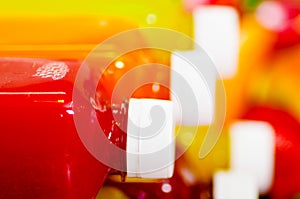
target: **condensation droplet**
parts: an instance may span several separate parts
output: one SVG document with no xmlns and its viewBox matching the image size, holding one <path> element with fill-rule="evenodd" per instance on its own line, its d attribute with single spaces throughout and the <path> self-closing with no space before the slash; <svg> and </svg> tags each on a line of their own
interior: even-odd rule
<svg viewBox="0 0 300 199">
<path fill-rule="evenodd" d="M 33 75 L 34 77 L 47 78 L 51 78 L 54 80 L 58 80 L 64 78 L 69 71 L 69 69 L 68 65 L 63 62 L 52 62 L 43 65 L 37 69 L 35 74 Z"/>
</svg>

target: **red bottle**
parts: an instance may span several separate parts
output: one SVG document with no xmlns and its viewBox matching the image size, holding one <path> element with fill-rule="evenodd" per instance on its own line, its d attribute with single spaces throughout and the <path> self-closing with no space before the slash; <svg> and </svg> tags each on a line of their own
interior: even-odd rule
<svg viewBox="0 0 300 199">
<path fill-rule="evenodd" d="M 275 150 L 275 169 L 273 186 L 270 193 L 271 197 L 275 199 L 284 198 L 295 198 L 299 195 L 300 189 L 299 180 L 300 174 L 299 170 L 300 160 L 299 156 L 300 146 L 300 135 L 299 137 L 300 126 L 299 121 L 291 114 L 282 108 L 258 105 L 249 109 L 244 116 L 245 119 L 267 121 L 274 127 L 276 139 L 275 142 L 276 149 Z"/>
<path fill-rule="evenodd" d="M 0 90 L 1 112 L 1 138 L 0 151 L 2 159 L 0 165 L 0 198 L 92 198 L 101 186 L 110 169 L 91 156 L 82 144 L 76 132 L 73 119 L 72 102 L 72 95 L 73 83 L 77 69 L 80 65 L 80 62 L 54 62 L 50 60 L 2 58 L 0 62 L 1 86 Z"/>
<path fill-rule="evenodd" d="M 0 150 L 1 157 L 0 168 L 0 198 L 94 198 L 97 194 L 107 176 L 112 169 L 95 158 L 87 149 L 80 138 L 75 124 L 73 98 L 74 83 L 78 70 L 82 63 L 77 61 L 57 61 L 42 59 L 0 58 L 0 103 L 1 116 L 0 123 L 1 127 Z M 90 105 L 95 111 L 90 112 L 87 118 L 89 124 L 99 122 L 108 143 L 126 151 L 126 138 L 127 112 L 128 104 L 126 100 L 117 104 L 110 104 L 110 94 L 99 84 L 94 101 L 89 101 Z M 102 145 L 101 154 L 107 158 L 115 160 L 122 168 L 120 174 L 124 174 L 126 167 L 126 158 L 123 154 L 112 154 L 107 145 Z M 95 133 L 92 125 L 86 125 L 86 137 L 98 146 L 97 140 L 93 140 Z M 105 85 L 105 77 L 99 81 Z M 138 64 L 141 60 L 135 60 Z M 85 107 L 78 107 L 84 110 Z"/>
</svg>

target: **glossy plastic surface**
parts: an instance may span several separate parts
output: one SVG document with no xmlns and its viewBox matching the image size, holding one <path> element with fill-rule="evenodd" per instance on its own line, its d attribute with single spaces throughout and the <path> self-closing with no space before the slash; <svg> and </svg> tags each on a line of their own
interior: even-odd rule
<svg viewBox="0 0 300 199">
<path fill-rule="evenodd" d="M 48 60 L 34 59 L 22 59 L 2 58 L 0 61 L 0 107 L 1 113 L 0 125 L 1 123 L 0 146 L 1 159 L 0 166 L 0 198 L 91 198 L 95 196 L 100 188 L 109 170 L 109 168 L 98 161 L 85 149 L 78 136 L 74 125 L 72 105 L 72 98 L 73 82 L 80 63 L 81 62 L 61 62 Z M 102 123 L 111 123 L 107 117 L 100 117 Z M 103 153 L 110 153 L 104 149 Z"/>
<path fill-rule="evenodd" d="M 82 61 L 65 61 L 30 58 L 0 58 L 0 104 L 1 116 L 0 123 L 1 127 L 0 142 L 1 161 L 0 166 L 0 198 L 93 198 L 100 188 L 110 169 L 98 161 L 88 152 L 78 136 L 73 118 L 74 114 L 72 94 L 74 88 L 74 82 Z M 125 55 L 114 62 L 105 70 L 99 81 L 94 100 L 89 103 L 96 111 L 90 114 L 89 122 L 98 122 L 111 143 L 125 150 L 126 146 L 126 137 L 122 130 L 126 125 L 126 113 L 120 112 L 120 104 L 131 97 L 149 97 L 165 99 L 169 98 L 169 90 L 158 85 L 158 89 L 154 89 L 152 84 L 142 85 L 133 93 L 121 93 L 117 95 L 115 103 L 110 102 L 114 88 L 120 78 L 133 67 L 156 60 L 150 60 L 152 53 L 145 51 L 136 51 Z M 92 126 L 86 125 L 86 131 L 91 140 L 96 133 Z M 93 71 L 98 68 L 91 68 L 87 81 L 96 81 Z M 168 79 L 168 74 L 162 74 L 156 76 L 157 71 L 153 71 L 153 76 Z M 111 157 L 121 162 L 126 161 L 124 156 L 118 156 Z M 111 156 L 109 149 L 102 148 L 102 152 L 107 156 Z M 97 106 L 106 107 L 104 112 L 98 110 Z M 139 71 L 137 75 L 142 78 L 146 75 Z M 122 62 L 124 67 L 118 67 L 117 62 Z M 128 83 L 134 83 L 137 79 L 132 79 Z M 99 57 L 105 60 L 105 53 Z M 82 91 L 82 98 L 87 98 Z M 126 89 L 126 84 L 121 86 Z"/>
</svg>

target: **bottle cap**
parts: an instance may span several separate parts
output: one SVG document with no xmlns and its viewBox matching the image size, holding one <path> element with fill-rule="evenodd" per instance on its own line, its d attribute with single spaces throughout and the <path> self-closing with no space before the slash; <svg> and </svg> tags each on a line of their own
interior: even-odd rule
<svg viewBox="0 0 300 199">
<path fill-rule="evenodd" d="M 222 79 L 229 78 L 235 75 L 236 71 L 237 71 L 239 43 L 239 19 L 237 11 L 233 7 L 225 6 L 206 6 L 202 5 L 195 9 L 193 13 L 194 17 L 194 30 L 195 40 L 211 57 L 213 61 L 214 61 Z"/>
<path fill-rule="evenodd" d="M 237 172 L 233 171 L 220 171 L 214 174 L 213 183 L 213 193 L 214 199 L 258 199 L 259 194 L 258 191 L 258 187 L 255 179 L 253 175 L 250 175 L 246 173 Z"/>
<path fill-rule="evenodd" d="M 174 103 L 174 115 L 176 124 L 180 125 L 193 126 L 204 125 L 211 124 L 214 118 L 215 91 L 216 71 L 210 59 L 203 50 L 197 49 L 193 51 L 179 52 L 174 52 L 171 57 L 171 98 Z"/>
<path fill-rule="evenodd" d="M 233 124 L 230 128 L 230 145 L 231 149 L 230 158 L 231 169 L 235 171 L 246 172 L 252 174 L 256 178 L 259 188 L 259 192 L 262 194 L 266 193 L 270 188 L 272 184 L 274 172 L 274 164 L 275 142 L 275 135 L 274 131 L 272 127 L 269 123 L 258 121 L 240 121 Z"/>
<path fill-rule="evenodd" d="M 173 103 L 167 100 L 149 99 L 137 99 L 131 98 L 129 102 L 127 133 L 127 177 L 154 178 L 168 178 L 173 175 L 175 154 L 175 147 L 174 130 L 175 128 L 173 120 Z"/>
</svg>

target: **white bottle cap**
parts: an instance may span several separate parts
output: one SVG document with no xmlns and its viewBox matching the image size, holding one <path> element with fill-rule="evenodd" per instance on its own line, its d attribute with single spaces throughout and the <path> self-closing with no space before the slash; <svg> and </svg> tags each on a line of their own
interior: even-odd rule
<svg viewBox="0 0 300 199">
<path fill-rule="evenodd" d="M 129 102 L 128 116 L 127 137 L 127 177 L 154 178 L 168 178 L 173 175 L 175 154 L 175 138 L 174 132 L 175 126 L 173 120 L 173 103 L 167 100 L 147 99 L 137 99 L 131 98 Z"/>
<path fill-rule="evenodd" d="M 233 8 L 228 6 L 200 6 L 194 10 L 194 30 L 195 40 L 211 57 L 215 63 L 218 70 L 222 78 L 230 78 L 235 75 L 237 70 L 239 45 L 239 19 L 237 11 Z"/>
<path fill-rule="evenodd" d="M 225 171 L 221 171 L 214 174 L 213 183 L 213 193 L 214 199 L 258 199 L 259 194 L 258 191 L 258 187 L 255 179 L 254 176 L 245 173 L 241 173 L 232 171 L 224 172 Z"/>
<path fill-rule="evenodd" d="M 174 52 L 171 57 L 171 98 L 174 103 L 174 115 L 176 124 L 180 125 L 193 126 L 204 125 L 211 124 L 214 118 L 215 92 L 216 70 L 213 65 L 213 63 L 203 50 L 199 49 L 193 51 L 179 52 Z"/>
<path fill-rule="evenodd" d="M 264 194 L 268 192 L 273 182 L 274 166 L 275 140 L 275 134 L 273 129 L 269 123 L 257 121 L 241 121 L 233 124 L 230 128 L 230 148 L 231 146 L 230 161 L 231 169 L 235 171 L 246 172 L 254 175 L 257 181 L 259 188 L 259 193 Z"/>
</svg>

